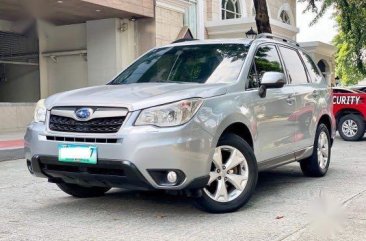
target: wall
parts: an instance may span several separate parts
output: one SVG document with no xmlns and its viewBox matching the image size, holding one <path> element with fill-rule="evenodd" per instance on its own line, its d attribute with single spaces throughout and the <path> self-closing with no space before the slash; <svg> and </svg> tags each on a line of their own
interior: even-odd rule
<svg viewBox="0 0 366 241">
<path fill-rule="evenodd" d="M 292 26 L 296 26 L 296 16 L 295 18 L 296 12 L 296 0 L 278 0 L 276 1 L 267 1 L 267 5 L 271 14 L 271 16 L 270 17 L 279 21 L 281 21 L 281 18 L 280 20 L 279 15 L 280 11 L 284 10 L 287 11 L 290 17 Z"/>
<path fill-rule="evenodd" d="M 207 0 L 205 5 L 206 19 L 206 20 L 210 21 L 215 20 L 220 20 L 221 18 L 221 7 L 220 0 Z"/>
<path fill-rule="evenodd" d="M 24 130 L 27 125 L 32 121 L 35 107 L 35 103 L 0 103 L 0 134 L 1 132 L 10 131 L 20 131 Z"/>
<path fill-rule="evenodd" d="M 101 20 L 87 21 L 87 40 L 88 62 L 87 68 L 88 70 L 88 86 L 105 84 L 111 80 L 135 59 L 137 48 L 135 38 L 135 22 L 127 19 L 103 19 Z"/>
<path fill-rule="evenodd" d="M 120 73 L 124 69 L 130 65 L 137 57 L 138 45 L 136 39 L 137 32 L 136 27 L 136 21 L 132 21 L 127 19 L 118 19 L 119 28 L 117 28 L 117 45 L 116 49 L 117 55 L 117 65 L 116 74 Z M 126 27 L 121 31 L 121 24 Z"/>
<path fill-rule="evenodd" d="M 184 25 L 183 23 L 184 21 L 184 14 L 173 10 L 157 6 L 156 8 L 156 12 L 155 16 L 156 20 L 156 46 L 160 46 L 165 45 L 170 43 L 176 39 L 180 31 Z"/>
<path fill-rule="evenodd" d="M 117 42 L 117 19 L 106 19 L 102 20 L 88 21 L 87 24 L 87 38 L 88 60 L 88 86 L 104 84 L 116 74 L 118 65 L 117 60 L 117 54 L 116 50 Z"/>
<path fill-rule="evenodd" d="M 317 53 L 313 53 L 312 56 L 316 64 L 318 64 L 319 61 L 322 60 L 325 62 L 326 66 L 326 75 L 325 77 L 327 81 L 330 85 L 333 84 L 335 84 L 335 68 L 334 57 L 332 56 L 328 56 L 323 54 Z"/>
<path fill-rule="evenodd" d="M 252 11 L 254 7 L 253 0 L 240 0 L 242 18 L 222 20 L 221 17 L 221 6 L 222 0 L 207 0 L 206 12 L 206 23 L 205 25 L 207 33 L 206 37 L 211 39 L 220 38 L 241 38 L 245 37 L 245 33 L 252 27 L 256 32 L 255 16 Z M 272 31 L 275 35 L 290 38 L 295 40 L 299 29 L 296 28 L 296 20 L 295 16 L 296 12 L 296 0 L 280 0 L 272 1 L 267 0 L 267 5 Z M 287 11 L 291 20 L 291 25 L 285 24 L 280 20 L 279 13 L 282 9 Z"/>
<path fill-rule="evenodd" d="M 154 15 L 154 0 L 80 0 L 86 2 L 87 2 L 105 7 L 108 7 L 113 9 L 117 9 L 125 11 L 136 14 L 137 15 L 141 15 L 149 17 L 153 17 Z"/>
<path fill-rule="evenodd" d="M 40 45 L 41 93 L 42 98 L 46 98 L 48 96 L 59 92 L 87 86 L 88 75 L 87 74 L 87 63 L 85 57 L 78 55 L 69 55 L 56 57 L 56 59 L 44 56 L 48 53 L 71 51 L 76 50 L 86 50 L 86 24 L 77 24 L 60 26 L 56 26 L 43 22 L 39 22 L 39 39 Z"/>
<path fill-rule="evenodd" d="M 283 5 L 288 3 L 289 8 L 294 16 L 296 13 L 296 0 L 278 0 L 274 1 L 272 0 L 268 0 L 267 3 L 268 10 L 271 18 L 278 20 L 280 20 L 278 17 L 278 13 Z M 223 0 L 207 0 L 206 3 L 206 21 L 220 20 L 221 18 L 221 1 Z M 253 16 L 252 11 L 254 7 L 253 0 L 238 0 L 240 1 L 240 5 L 242 9 L 242 17 Z M 294 17 L 293 22 L 294 22 L 293 26 L 296 26 L 296 20 Z"/>
<path fill-rule="evenodd" d="M 145 18 L 147 19 L 140 19 L 136 21 L 136 25 L 137 51 L 137 56 L 139 56 L 143 54 L 147 51 L 151 49 L 156 46 L 156 33 L 155 28 L 156 30 L 156 24 L 155 19 L 151 19 Z"/>
<path fill-rule="evenodd" d="M 39 70 L 38 66 L 28 65 L 14 65 L 6 64 L 1 66 L 5 66 L 5 69 L 4 69 L 6 77 L 6 82 L 0 82 L 0 102 L 35 102 L 39 100 L 40 96 L 40 89 L 39 74 Z"/>
</svg>

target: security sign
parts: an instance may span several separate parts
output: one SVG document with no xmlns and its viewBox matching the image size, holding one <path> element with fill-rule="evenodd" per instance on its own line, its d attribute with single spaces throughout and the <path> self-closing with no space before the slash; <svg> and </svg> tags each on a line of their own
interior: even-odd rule
<svg viewBox="0 0 366 241">
<path fill-rule="evenodd" d="M 361 97 L 359 96 L 333 96 L 333 104 L 342 104 L 347 105 L 360 104 L 360 101 Z"/>
</svg>

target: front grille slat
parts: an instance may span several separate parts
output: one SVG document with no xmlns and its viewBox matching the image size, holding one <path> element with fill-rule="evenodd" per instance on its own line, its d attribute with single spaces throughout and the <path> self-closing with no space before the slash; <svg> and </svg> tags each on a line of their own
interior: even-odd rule
<svg viewBox="0 0 366 241">
<path fill-rule="evenodd" d="M 90 133 L 114 133 L 118 132 L 123 123 L 125 119 L 125 116 L 119 117 L 110 117 L 98 118 L 86 121 L 80 121 L 72 119 L 72 118 L 54 115 L 51 114 L 49 121 L 49 126 L 50 130 L 54 131 L 63 132 L 67 132 Z"/>
<path fill-rule="evenodd" d="M 109 143 L 113 144 L 118 143 L 118 139 L 114 138 L 75 138 L 69 137 L 51 136 L 46 136 L 47 140 L 65 142 L 74 142 L 93 143 Z"/>
</svg>

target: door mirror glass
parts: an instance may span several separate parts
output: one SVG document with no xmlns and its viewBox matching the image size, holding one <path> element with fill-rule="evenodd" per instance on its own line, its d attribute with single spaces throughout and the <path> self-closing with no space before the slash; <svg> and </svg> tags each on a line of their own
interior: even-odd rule
<svg viewBox="0 0 366 241">
<path fill-rule="evenodd" d="M 263 76 L 261 82 L 261 86 L 263 86 L 266 88 L 282 88 L 285 84 L 286 83 L 284 74 L 279 72 L 265 72 Z"/>
</svg>

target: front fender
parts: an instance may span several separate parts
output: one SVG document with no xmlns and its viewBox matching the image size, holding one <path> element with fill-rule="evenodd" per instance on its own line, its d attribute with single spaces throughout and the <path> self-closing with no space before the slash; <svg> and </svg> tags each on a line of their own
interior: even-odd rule
<svg viewBox="0 0 366 241">
<path fill-rule="evenodd" d="M 250 108 L 244 104 L 245 102 L 240 98 L 240 94 L 227 94 L 227 95 L 206 99 L 204 104 L 201 108 L 196 117 L 196 121 L 200 121 L 202 126 L 214 137 L 211 144 L 213 149 L 217 146 L 218 141 L 220 137 L 227 128 L 231 125 L 235 123 L 239 123 L 243 124 L 248 127 L 251 133 L 251 137 L 254 141 L 254 137 L 256 132 L 255 120 L 254 122 L 253 114 Z"/>
</svg>

